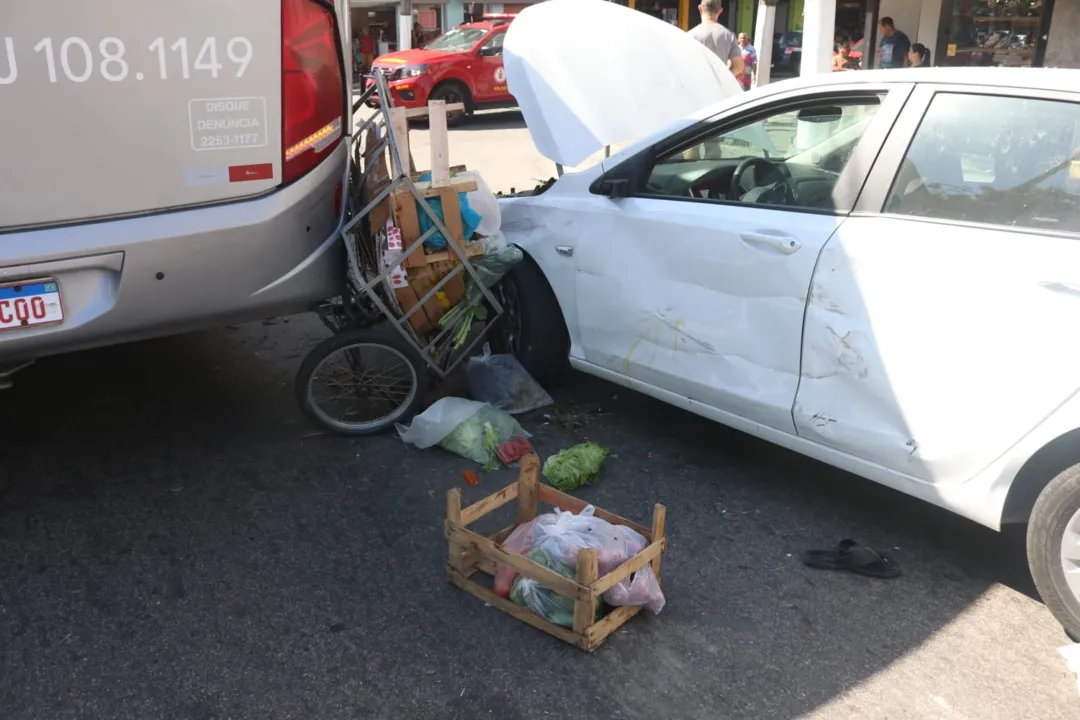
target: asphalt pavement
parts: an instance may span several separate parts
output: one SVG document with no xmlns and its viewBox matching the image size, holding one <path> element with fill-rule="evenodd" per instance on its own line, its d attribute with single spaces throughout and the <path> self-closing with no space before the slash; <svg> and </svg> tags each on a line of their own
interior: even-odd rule
<svg viewBox="0 0 1080 720">
<path fill-rule="evenodd" d="M 445 583 L 445 492 L 461 486 L 468 503 L 513 481 L 513 471 L 485 474 L 479 487 L 465 487 L 459 472 L 471 464 L 444 451 L 408 449 L 392 435 L 353 441 L 314 433 L 294 405 L 292 377 L 304 354 L 326 333 L 312 317 L 297 317 L 44 360 L 16 376 L 16 387 L 0 396 L 0 720 L 128 719 L 149 720 L 519 718 L 687 719 L 750 718 L 946 718 L 1047 720 L 1079 716 L 1076 681 L 1055 650 L 1067 640 L 1032 590 L 1018 533 L 1000 535 L 942 511 L 625 390 L 580 375 L 553 389 L 562 422 L 541 411 L 522 419 L 542 456 L 587 438 L 613 449 L 599 481 L 579 495 L 611 511 L 647 522 L 654 502 L 667 505 L 670 551 L 664 559 L 665 610 L 657 617 L 641 614 L 592 655 L 554 640 Z M 451 135 L 451 161 L 480 169 L 494 190 L 531 187 L 554 174 L 553 164 L 537 155 L 518 112 L 485 114 Z M 880 581 L 804 568 L 794 556 L 802 549 L 830 546 L 846 536 L 893 554 L 903 569 L 900 579 Z M 410 134 L 418 164 L 424 166 L 428 134 L 420 128 Z"/>
<path fill-rule="evenodd" d="M 15 389 L 0 396 L 0 717 L 9 720 L 84 718 L 163 718 L 183 720 L 342 718 L 1075 718 L 1080 707 L 1074 679 L 1054 650 L 1066 640 L 1033 593 L 1016 541 L 897 494 L 611 385 L 576 375 L 554 392 L 564 425 L 542 410 L 523 419 L 542 456 L 588 437 L 613 449 L 599 482 L 580 495 L 612 511 L 647 522 L 654 501 L 667 505 L 670 549 L 663 563 L 667 606 L 659 616 L 638 616 L 592 656 L 536 631 L 444 583 L 446 490 L 461 486 L 470 502 L 514 480 L 512 470 L 483 475 L 480 487 L 464 487 L 460 474 L 470 463 L 440 450 L 408 449 L 392 435 L 356 441 L 314 434 L 293 404 L 292 372 L 322 332 L 312 318 L 292 318 L 51 359 L 19 374 Z M 804 568 L 793 554 L 849 537 L 891 552 L 904 572 L 887 582 Z"/>
</svg>

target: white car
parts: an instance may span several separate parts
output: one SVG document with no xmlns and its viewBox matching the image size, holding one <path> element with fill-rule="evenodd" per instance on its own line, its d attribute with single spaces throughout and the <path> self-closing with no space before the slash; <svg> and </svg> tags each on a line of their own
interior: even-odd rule
<svg viewBox="0 0 1080 720">
<path fill-rule="evenodd" d="M 991 528 L 1026 522 L 1031 573 L 1048 607 L 1073 636 L 1080 636 L 1080 187 L 1080 71 L 998 68 L 858 72 L 793 80 L 734 97 L 635 144 L 589 169 L 565 175 L 543 193 L 502 203 L 503 230 L 529 257 L 510 274 L 503 289 L 509 317 L 503 341 L 536 376 L 547 377 L 566 364 L 680 407 L 941 506 Z M 525 113 L 535 138 L 544 122 Z"/>
</svg>

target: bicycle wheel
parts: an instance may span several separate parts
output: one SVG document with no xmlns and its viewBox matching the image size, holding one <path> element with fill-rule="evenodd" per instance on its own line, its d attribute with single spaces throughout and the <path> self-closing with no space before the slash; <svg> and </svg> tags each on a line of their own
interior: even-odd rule
<svg viewBox="0 0 1080 720">
<path fill-rule="evenodd" d="M 428 371 L 418 352 L 402 339 L 373 330 L 359 329 L 337 334 L 323 341 L 304 359 L 297 374 L 296 389 L 298 401 L 305 415 L 314 423 L 334 433 L 350 436 L 360 436 L 374 434 L 412 418 L 426 394 L 429 381 Z"/>
</svg>

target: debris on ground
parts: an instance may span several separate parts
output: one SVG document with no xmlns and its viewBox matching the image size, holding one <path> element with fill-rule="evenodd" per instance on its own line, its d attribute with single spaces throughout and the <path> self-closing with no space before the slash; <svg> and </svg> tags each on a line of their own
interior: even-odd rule
<svg viewBox="0 0 1080 720">
<path fill-rule="evenodd" d="M 463 470 L 461 473 L 464 480 L 467 484 L 471 486 L 475 486 L 479 484 L 479 479 L 474 471 L 470 470 Z"/>
<path fill-rule="evenodd" d="M 608 637 L 645 608 L 655 614 L 663 609 L 665 600 L 660 584 L 661 555 L 666 551 L 666 508 L 654 504 L 651 528 L 590 505 L 540 482 L 540 459 L 533 454 L 522 458 L 517 481 L 464 508 L 461 488 L 448 490 L 445 530 L 449 546 L 447 581 L 499 610 L 589 652 L 598 648 Z M 519 524 L 488 537 L 468 528 L 516 499 Z M 556 507 L 553 512 L 537 514 L 541 503 Z M 494 587 L 472 579 L 476 575 L 493 579 Z"/>
<path fill-rule="evenodd" d="M 809 550 L 802 553 L 800 558 L 805 565 L 816 569 L 844 570 L 871 577 L 886 579 L 894 578 L 900 575 L 899 565 L 889 556 L 866 547 L 850 539 L 843 539 L 835 548 L 827 550 Z"/>
<path fill-rule="evenodd" d="M 483 354 L 477 357 L 470 358 L 466 370 L 470 395 L 476 400 L 488 403 L 513 415 L 523 414 L 553 404 L 552 398 L 531 376 L 513 355 L 505 354 L 491 355 L 489 346 L 485 344 Z"/>
<path fill-rule="evenodd" d="M 497 455 L 504 465 L 508 466 L 518 461 L 526 455 L 535 454 L 534 449 L 530 441 L 526 438 L 518 437 L 500 445 L 497 449 Z"/>
<path fill-rule="evenodd" d="M 530 436 L 511 415 L 487 404 L 456 397 L 447 397 L 436 402 L 421 414 L 415 417 L 408 427 L 397 425 L 402 441 L 422 449 L 436 445 L 484 466 L 485 471 L 495 469 L 499 464 L 498 447 L 515 438 L 526 438 Z"/>
<path fill-rule="evenodd" d="M 591 484 L 599 473 L 602 465 L 609 453 L 608 450 L 591 441 L 587 441 L 562 451 L 548 458 L 543 467 L 543 475 L 553 487 L 565 493 Z"/>
<path fill-rule="evenodd" d="M 586 408 L 557 406 L 549 413 L 544 414 L 544 419 L 549 422 L 555 422 L 566 430 L 575 431 L 582 429 L 592 420 L 599 417 L 603 417 L 610 414 L 601 412 L 599 408 L 593 410 Z"/>
</svg>

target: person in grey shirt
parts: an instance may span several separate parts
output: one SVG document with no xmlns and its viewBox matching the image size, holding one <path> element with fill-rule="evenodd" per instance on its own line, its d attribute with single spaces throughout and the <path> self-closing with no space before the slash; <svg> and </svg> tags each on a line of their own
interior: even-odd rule
<svg viewBox="0 0 1080 720">
<path fill-rule="evenodd" d="M 701 43 L 723 61 L 727 63 L 732 73 L 738 78 L 744 71 L 744 62 L 741 49 L 733 32 L 719 23 L 718 19 L 722 11 L 721 0 L 700 0 L 698 7 L 702 22 L 688 32 L 691 37 Z"/>
</svg>

